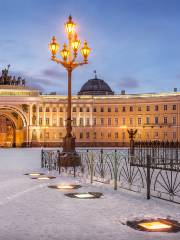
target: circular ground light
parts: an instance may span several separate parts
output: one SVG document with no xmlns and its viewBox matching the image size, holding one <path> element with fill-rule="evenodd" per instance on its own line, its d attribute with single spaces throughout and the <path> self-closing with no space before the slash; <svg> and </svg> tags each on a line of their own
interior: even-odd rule
<svg viewBox="0 0 180 240">
<path fill-rule="evenodd" d="M 37 173 L 33 172 L 35 173 L 27 173 L 23 175 L 26 175 L 36 177 L 38 176 L 45 175 L 44 173 Z"/>
<path fill-rule="evenodd" d="M 53 176 L 47 176 L 43 175 L 38 177 L 33 177 L 30 179 L 43 180 L 47 180 L 57 178 Z"/>
<path fill-rule="evenodd" d="M 93 199 L 100 198 L 103 194 L 99 192 L 87 192 L 85 193 L 68 193 L 64 195 L 70 197 L 72 198 L 85 199 Z"/>
<path fill-rule="evenodd" d="M 168 219 L 164 219 L 159 218 L 155 219 L 148 219 L 131 221 L 127 221 L 127 225 L 132 228 L 136 230 L 150 232 L 179 232 L 180 230 L 180 223 L 174 220 Z"/>
<path fill-rule="evenodd" d="M 81 185 L 71 185 L 65 184 L 67 185 L 60 184 L 58 185 L 53 185 L 47 186 L 50 188 L 62 190 L 71 190 L 81 188 Z"/>
</svg>

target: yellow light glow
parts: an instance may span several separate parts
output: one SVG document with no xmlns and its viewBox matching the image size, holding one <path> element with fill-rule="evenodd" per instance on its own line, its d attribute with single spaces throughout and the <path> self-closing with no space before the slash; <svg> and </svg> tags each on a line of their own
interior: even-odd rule
<svg viewBox="0 0 180 240">
<path fill-rule="evenodd" d="M 160 222 L 161 221 L 155 221 L 153 222 L 139 223 L 138 225 L 145 228 L 145 229 L 152 230 L 165 229 L 169 229 L 173 226 Z"/>
<path fill-rule="evenodd" d="M 94 197 L 94 195 L 87 193 L 83 193 L 85 194 L 77 194 L 73 195 L 76 196 L 78 198 L 90 198 Z"/>
<path fill-rule="evenodd" d="M 127 129 L 127 126 L 125 125 L 120 127 L 122 129 Z"/>
<path fill-rule="evenodd" d="M 86 41 L 85 40 L 84 45 L 81 49 L 82 56 L 83 56 L 85 61 L 87 61 L 88 56 L 91 50 L 88 46 Z"/>
<path fill-rule="evenodd" d="M 66 44 L 64 44 L 63 48 L 60 52 L 61 55 L 64 61 L 67 61 L 67 59 L 69 55 L 69 50 L 67 48 Z"/>
<path fill-rule="evenodd" d="M 68 35 L 70 35 L 74 34 L 75 30 L 75 28 L 76 24 L 72 21 L 72 16 L 70 15 L 67 22 L 65 24 L 66 31 Z"/>
<path fill-rule="evenodd" d="M 53 57 L 54 57 L 59 49 L 60 46 L 59 45 L 56 41 L 55 35 L 54 37 L 53 35 L 51 43 L 49 44 L 49 48 L 51 52 Z"/>
<path fill-rule="evenodd" d="M 51 178 L 48 177 L 38 177 L 38 180 L 47 180 Z"/>
<path fill-rule="evenodd" d="M 77 37 L 77 33 L 76 35 L 75 33 L 74 38 L 72 42 L 72 49 L 73 49 L 76 54 L 78 50 L 80 45 L 80 41 Z"/>
<path fill-rule="evenodd" d="M 74 187 L 70 185 L 60 185 L 56 187 L 59 189 L 73 189 Z"/>
<path fill-rule="evenodd" d="M 33 176 L 39 176 L 43 174 L 38 173 L 31 173 L 28 175 Z"/>
</svg>

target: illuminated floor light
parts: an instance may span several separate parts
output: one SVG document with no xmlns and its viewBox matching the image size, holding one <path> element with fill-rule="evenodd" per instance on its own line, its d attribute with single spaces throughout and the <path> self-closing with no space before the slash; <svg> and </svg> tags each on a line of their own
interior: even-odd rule
<svg viewBox="0 0 180 240">
<path fill-rule="evenodd" d="M 180 223 L 174 220 L 168 219 L 151 219 L 149 220 L 145 219 L 147 220 L 131 221 L 127 221 L 127 225 L 130 226 L 130 227 L 140 231 L 157 232 L 179 232 L 180 230 Z"/>
<path fill-rule="evenodd" d="M 51 185 L 47 187 L 57 189 L 63 190 L 66 190 L 77 189 L 81 187 L 80 185 L 65 185 L 61 184 L 59 185 Z"/>
<path fill-rule="evenodd" d="M 100 198 L 103 194 L 99 192 L 89 192 L 85 193 L 72 193 L 64 194 L 67 196 L 72 198 L 87 199 L 93 199 Z"/>
<path fill-rule="evenodd" d="M 74 196 L 78 198 L 94 198 L 95 196 L 91 194 L 87 193 L 83 193 L 85 194 L 75 194 Z"/>
<path fill-rule="evenodd" d="M 41 176 L 39 177 L 32 177 L 32 179 L 43 180 L 47 180 L 57 178 L 53 176 Z"/>
<path fill-rule="evenodd" d="M 152 230 L 165 229 L 170 229 L 172 226 L 169 225 L 161 222 L 159 221 L 153 221 L 155 222 L 140 223 L 138 225 L 148 230 Z"/>
<path fill-rule="evenodd" d="M 27 173 L 25 175 L 33 176 L 37 176 L 46 175 L 43 173 Z"/>
</svg>

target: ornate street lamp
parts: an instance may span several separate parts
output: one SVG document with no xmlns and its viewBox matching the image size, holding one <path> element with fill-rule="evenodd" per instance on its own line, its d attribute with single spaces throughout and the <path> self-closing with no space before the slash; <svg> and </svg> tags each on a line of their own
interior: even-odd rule
<svg viewBox="0 0 180 240">
<path fill-rule="evenodd" d="M 77 155 L 76 154 L 75 149 L 75 137 L 72 136 L 72 128 L 71 121 L 72 123 L 71 114 L 72 97 L 71 92 L 71 81 L 72 71 L 79 66 L 81 66 L 88 63 L 88 57 L 91 49 L 88 46 L 87 42 L 85 41 L 83 46 L 80 48 L 81 43 L 79 39 L 75 30 L 76 30 L 76 25 L 73 21 L 71 15 L 70 15 L 67 22 L 65 23 L 65 27 L 68 39 L 68 45 L 64 44 L 62 49 L 60 53 L 62 60 L 56 58 L 56 55 L 60 47 L 60 46 L 57 42 L 55 37 L 53 36 L 51 43 L 49 45 L 50 50 L 52 54 L 51 60 L 57 63 L 62 65 L 67 71 L 68 75 L 68 105 L 67 114 L 66 131 L 66 135 L 63 140 L 63 154 L 67 156 L 66 159 L 66 166 L 70 165 L 73 166 L 72 164 L 73 160 L 69 160 L 69 158 L 73 159 L 73 154 Z M 80 49 L 84 61 L 80 62 L 76 61 L 76 59 L 79 51 Z"/>
</svg>

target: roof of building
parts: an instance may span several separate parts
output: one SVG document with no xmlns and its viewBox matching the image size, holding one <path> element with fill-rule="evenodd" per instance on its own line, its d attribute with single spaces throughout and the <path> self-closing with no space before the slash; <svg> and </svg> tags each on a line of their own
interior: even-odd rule
<svg viewBox="0 0 180 240">
<path fill-rule="evenodd" d="M 104 80 L 97 78 L 96 71 L 95 72 L 95 77 L 92 79 L 90 79 L 83 85 L 78 93 L 78 95 L 114 95 L 114 93 L 111 89 L 110 87 Z"/>
</svg>

